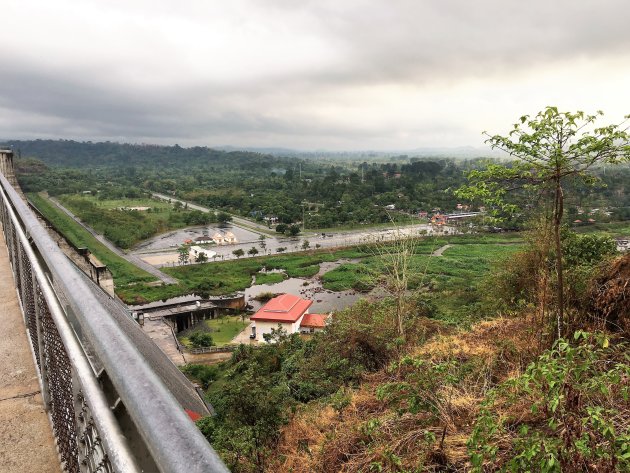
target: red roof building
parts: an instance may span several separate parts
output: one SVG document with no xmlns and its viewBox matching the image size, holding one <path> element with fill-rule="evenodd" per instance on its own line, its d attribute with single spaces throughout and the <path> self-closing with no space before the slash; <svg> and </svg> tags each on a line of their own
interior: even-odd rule
<svg viewBox="0 0 630 473">
<path fill-rule="evenodd" d="M 299 333 L 312 333 L 325 329 L 327 316 L 319 314 L 309 314 L 308 310 L 313 303 L 312 301 L 303 299 L 297 296 L 289 294 L 284 294 L 270 300 L 270 301 L 251 317 L 252 325 L 252 333 L 250 337 L 259 341 L 266 340 L 265 335 L 270 334 L 279 327 L 288 334 Z"/>
<path fill-rule="evenodd" d="M 300 332 L 304 334 L 314 333 L 320 331 L 324 329 L 326 325 L 327 315 L 317 314 L 305 314 L 300 325 Z"/>
<path fill-rule="evenodd" d="M 326 325 L 326 320 L 327 316 L 320 314 L 305 314 L 303 318 L 301 323 L 301 327 L 316 328 L 324 328 Z"/>
<path fill-rule="evenodd" d="M 295 323 L 305 314 L 313 302 L 309 300 L 305 300 L 290 294 L 283 294 L 283 295 L 273 298 L 254 315 L 250 320 L 257 321 L 263 321 L 283 323 Z"/>
</svg>

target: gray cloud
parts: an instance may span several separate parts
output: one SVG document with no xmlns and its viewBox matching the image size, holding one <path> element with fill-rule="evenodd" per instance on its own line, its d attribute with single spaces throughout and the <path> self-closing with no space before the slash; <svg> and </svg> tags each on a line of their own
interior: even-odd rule
<svg viewBox="0 0 630 473">
<path fill-rule="evenodd" d="M 4 22 L 14 26 L 0 32 L 0 105 L 6 117 L 0 121 L 0 137 L 52 137 L 87 139 L 116 139 L 184 144 L 366 148 L 403 148 L 423 145 L 478 144 L 480 130 L 512 119 L 550 101 L 582 108 L 597 104 L 597 108 L 618 107 L 624 88 L 616 77 L 628 72 L 630 37 L 625 22 L 630 6 L 622 0 L 592 2 L 556 1 L 509 2 L 496 0 L 392 1 L 237 1 L 221 7 L 197 0 L 188 4 L 141 1 L 104 3 L 64 1 L 57 9 L 41 3 L 42 17 L 19 1 L 9 1 Z M 600 96 L 577 100 L 578 92 L 605 89 Z"/>
</svg>

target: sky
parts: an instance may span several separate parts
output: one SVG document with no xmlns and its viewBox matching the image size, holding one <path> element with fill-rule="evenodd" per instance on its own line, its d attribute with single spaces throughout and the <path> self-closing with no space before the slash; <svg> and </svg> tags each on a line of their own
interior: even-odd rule
<svg viewBox="0 0 630 473">
<path fill-rule="evenodd" d="M 617 122 L 630 112 L 630 3 L 626 0 L 312 0 L 40 0 L 2 0 L 0 32 L 0 139 L 59 138 L 81 140 L 213 146 L 280 147 L 308 150 L 405 150 L 426 147 L 483 146 L 482 132 L 506 133 L 521 115 L 536 113 L 551 104 L 565 111 L 605 112 L 604 122 Z"/>
</svg>

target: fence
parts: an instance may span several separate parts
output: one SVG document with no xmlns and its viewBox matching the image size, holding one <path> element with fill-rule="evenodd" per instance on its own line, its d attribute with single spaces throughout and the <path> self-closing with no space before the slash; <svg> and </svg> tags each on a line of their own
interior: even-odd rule
<svg viewBox="0 0 630 473">
<path fill-rule="evenodd" d="M 0 217 L 26 326 L 39 372 L 43 401 L 49 414 L 63 470 L 72 473 L 126 473 L 159 471 L 165 473 L 188 472 L 227 472 L 227 469 L 179 404 L 112 316 L 111 309 L 104 306 L 95 295 L 93 290 L 61 251 L 4 175 L 0 174 Z"/>
</svg>

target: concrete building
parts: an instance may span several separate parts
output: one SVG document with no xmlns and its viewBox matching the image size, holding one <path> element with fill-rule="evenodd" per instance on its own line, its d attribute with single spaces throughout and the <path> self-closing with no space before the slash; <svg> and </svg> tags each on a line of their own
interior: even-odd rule
<svg viewBox="0 0 630 473">
<path fill-rule="evenodd" d="M 191 262 L 195 262 L 200 254 L 205 254 L 208 261 L 215 257 L 217 253 L 211 250 L 205 249 L 198 246 L 191 246 L 189 250 L 189 257 Z"/>
<path fill-rule="evenodd" d="M 252 323 L 251 327 L 252 331 L 251 338 L 257 341 L 265 341 L 264 335 L 269 335 L 275 329 L 281 329 L 288 334 L 299 333 L 313 333 L 324 329 L 326 322 L 326 316 L 318 314 L 309 314 L 308 311 L 313 302 L 290 294 L 283 294 L 272 299 L 255 314 L 251 318 Z"/>
</svg>

